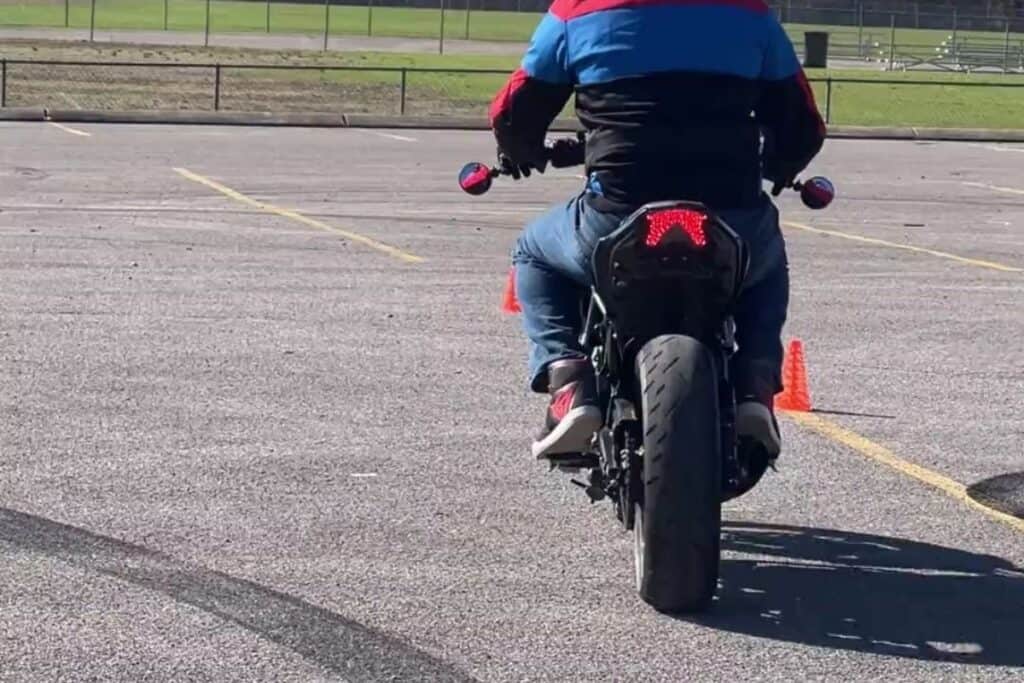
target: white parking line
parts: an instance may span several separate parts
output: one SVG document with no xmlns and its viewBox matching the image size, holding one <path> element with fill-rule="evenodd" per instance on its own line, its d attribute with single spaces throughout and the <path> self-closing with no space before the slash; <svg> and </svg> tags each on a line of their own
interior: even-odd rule
<svg viewBox="0 0 1024 683">
<path fill-rule="evenodd" d="M 50 125 L 54 126 L 70 134 L 85 137 L 89 137 L 93 134 L 83 131 L 79 130 L 69 127 L 57 122 L 49 121 Z"/>
<path fill-rule="evenodd" d="M 980 188 L 1004 193 L 1020 195 L 1024 195 L 1024 189 L 1013 188 L 988 184 L 987 183 L 973 182 L 962 182 L 966 186 Z"/>
<path fill-rule="evenodd" d="M 357 129 L 369 134 L 375 135 L 377 136 L 404 142 L 417 142 L 417 139 L 415 138 L 368 129 Z"/>
<path fill-rule="evenodd" d="M 1000 152 L 1009 152 L 1024 153 L 1024 146 L 1020 147 L 1012 147 L 989 144 L 970 143 L 972 144 L 969 146 Z"/>
</svg>

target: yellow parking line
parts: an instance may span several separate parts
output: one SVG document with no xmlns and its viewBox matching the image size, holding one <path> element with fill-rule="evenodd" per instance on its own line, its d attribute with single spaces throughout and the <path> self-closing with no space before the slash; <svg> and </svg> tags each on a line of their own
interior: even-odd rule
<svg viewBox="0 0 1024 683">
<path fill-rule="evenodd" d="M 77 136 L 88 137 L 92 135 L 91 133 L 75 129 L 57 122 L 49 121 L 50 125 L 54 126 L 63 131 Z"/>
<path fill-rule="evenodd" d="M 1024 189 L 1013 188 L 977 182 L 964 182 L 963 185 L 974 187 L 991 190 L 999 192 L 1020 195 L 1024 195 Z M 1024 150 L 1013 150 L 1016 151 L 1024 151 Z"/>
<path fill-rule="evenodd" d="M 236 201 L 279 216 L 291 219 L 314 228 L 341 235 L 351 240 L 408 263 L 418 263 L 424 261 L 423 258 L 358 233 L 332 226 L 315 219 L 306 216 L 298 212 L 254 199 L 213 180 L 183 168 L 172 169 L 185 178 L 215 190 Z"/>
<path fill-rule="evenodd" d="M 1005 272 L 1024 272 L 1024 268 L 1017 267 L 984 260 L 969 258 L 946 252 L 935 250 L 842 232 L 817 228 L 804 224 L 792 222 L 785 222 L 784 226 L 818 234 L 832 236 L 868 244 L 930 255 L 955 261 L 979 267 L 997 270 Z"/>
<path fill-rule="evenodd" d="M 953 498 L 1018 531 L 1024 532 L 1024 520 L 987 506 L 975 500 L 968 495 L 966 486 L 941 474 L 903 459 L 884 447 L 823 417 L 810 413 L 782 411 L 782 414 L 799 424 L 833 441 L 846 446 L 871 459 L 888 466 L 907 476 L 911 477 L 943 492 Z"/>
</svg>

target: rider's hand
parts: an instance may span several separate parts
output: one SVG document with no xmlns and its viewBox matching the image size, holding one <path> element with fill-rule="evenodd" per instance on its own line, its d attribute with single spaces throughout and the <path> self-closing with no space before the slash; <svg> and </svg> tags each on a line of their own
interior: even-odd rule
<svg viewBox="0 0 1024 683">
<path fill-rule="evenodd" d="M 562 168 L 580 165 L 584 163 L 585 159 L 585 144 L 582 140 L 569 138 L 561 138 L 546 143 L 547 157 L 552 166 L 556 168 Z"/>
<path fill-rule="evenodd" d="M 509 175 L 515 180 L 519 180 L 522 177 L 529 177 L 534 169 L 541 173 L 545 172 L 543 166 L 538 167 L 535 163 L 514 161 L 507 153 L 500 149 L 497 154 L 498 166 L 502 174 Z"/>
<path fill-rule="evenodd" d="M 786 180 L 772 180 L 773 183 L 771 191 L 771 196 L 776 197 L 780 196 L 782 192 L 793 184 L 793 179 Z"/>
<path fill-rule="evenodd" d="M 786 189 L 792 186 L 798 174 L 800 169 L 792 168 L 793 165 L 777 162 L 768 167 L 765 177 L 772 182 L 771 196 L 777 197 Z"/>
</svg>

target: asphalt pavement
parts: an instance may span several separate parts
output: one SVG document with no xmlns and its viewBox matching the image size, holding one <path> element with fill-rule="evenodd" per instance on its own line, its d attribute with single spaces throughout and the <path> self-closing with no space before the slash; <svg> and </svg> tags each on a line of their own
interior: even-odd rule
<svg viewBox="0 0 1024 683">
<path fill-rule="evenodd" d="M 841 196 L 828 212 L 811 213 L 789 196 L 782 200 L 793 286 L 787 337 L 803 340 L 817 416 L 863 440 L 833 438 L 783 418 L 785 454 L 759 489 L 727 506 L 721 591 L 710 615 L 685 620 L 659 615 L 640 602 L 632 587 L 632 543 L 605 505 L 590 506 L 575 486 L 531 460 L 528 446 L 545 404 L 525 387 L 525 344 L 516 318 L 499 312 L 510 247 L 525 221 L 581 187 L 573 170 L 553 172 L 472 199 L 457 190 L 455 175 L 464 160 L 489 160 L 494 144 L 485 132 L 398 131 L 4 123 L 0 131 L 0 680 L 477 680 L 482 681 L 1019 680 L 1024 674 L 1024 532 L 919 477 L 970 484 L 1024 470 L 1020 398 L 1024 380 L 1024 147 L 963 143 L 829 142 L 815 170 L 833 177 Z M 883 465 L 864 442 L 882 448 L 899 462 Z"/>
</svg>

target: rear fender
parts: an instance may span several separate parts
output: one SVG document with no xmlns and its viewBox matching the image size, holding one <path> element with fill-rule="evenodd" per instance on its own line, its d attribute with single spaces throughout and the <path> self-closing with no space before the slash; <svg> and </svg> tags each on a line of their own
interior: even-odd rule
<svg viewBox="0 0 1024 683">
<path fill-rule="evenodd" d="M 708 342 L 720 336 L 722 321 L 731 313 L 742 287 L 748 260 L 743 241 L 723 220 L 698 203 L 673 201 L 648 204 L 624 220 L 617 230 L 597 243 L 593 256 L 594 288 L 605 309 L 605 315 L 622 338 L 644 341 L 663 334 L 684 334 Z M 673 223 L 676 215 L 696 220 Z"/>
</svg>

